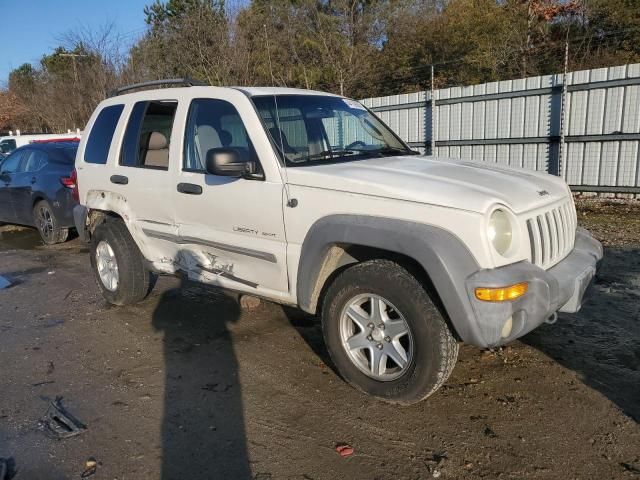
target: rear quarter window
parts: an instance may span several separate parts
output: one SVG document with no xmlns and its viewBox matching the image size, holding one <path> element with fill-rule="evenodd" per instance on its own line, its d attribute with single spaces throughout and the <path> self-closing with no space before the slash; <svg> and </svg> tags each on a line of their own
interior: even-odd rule
<svg viewBox="0 0 640 480">
<path fill-rule="evenodd" d="M 66 147 L 64 148 L 56 148 L 49 152 L 49 161 L 57 164 L 70 165 L 74 165 L 77 151 L 77 147 Z"/>
<path fill-rule="evenodd" d="M 125 105 L 120 104 L 106 107 L 99 113 L 93 125 L 86 144 L 84 154 L 84 161 L 87 163 L 100 164 L 106 164 L 110 146 L 117 125 Z"/>
</svg>

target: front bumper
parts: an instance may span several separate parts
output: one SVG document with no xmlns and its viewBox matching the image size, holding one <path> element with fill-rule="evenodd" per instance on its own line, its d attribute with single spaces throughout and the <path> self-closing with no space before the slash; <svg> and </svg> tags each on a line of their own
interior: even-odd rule
<svg viewBox="0 0 640 480">
<path fill-rule="evenodd" d="M 592 283 L 603 256 L 603 246 L 586 230 L 578 228 L 576 232 L 575 246 L 569 255 L 553 267 L 546 271 L 526 261 L 494 269 L 481 270 L 470 276 L 466 282 L 466 290 L 475 318 L 474 339 L 473 344 L 483 347 L 494 347 L 511 341 L 524 335 L 540 325 L 557 311 L 569 313 L 577 312 L 585 300 L 587 291 Z M 528 281 L 529 288 L 526 294 L 514 301 L 498 302 L 487 302 L 476 299 L 474 290 L 478 287 L 502 287 Z"/>
</svg>

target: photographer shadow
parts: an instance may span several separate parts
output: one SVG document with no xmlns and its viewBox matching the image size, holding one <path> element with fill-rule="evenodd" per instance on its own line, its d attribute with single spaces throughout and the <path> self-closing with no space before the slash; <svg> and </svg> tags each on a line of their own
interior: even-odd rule
<svg viewBox="0 0 640 480">
<path fill-rule="evenodd" d="M 153 314 L 153 328 L 164 332 L 165 388 L 164 409 L 162 423 L 162 480 L 191 479 L 250 479 L 251 475 L 247 451 L 241 387 L 232 338 L 228 327 L 240 318 L 240 309 L 236 300 L 205 286 L 182 280 L 179 288 L 171 289 L 163 293 Z"/>
</svg>

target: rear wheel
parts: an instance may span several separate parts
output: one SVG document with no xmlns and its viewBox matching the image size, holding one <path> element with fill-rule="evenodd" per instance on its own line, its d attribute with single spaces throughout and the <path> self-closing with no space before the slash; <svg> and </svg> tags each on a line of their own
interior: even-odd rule
<svg viewBox="0 0 640 480">
<path fill-rule="evenodd" d="M 126 305 L 136 303 L 144 299 L 150 292 L 155 284 L 156 276 L 146 268 L 143 257 L 125 224 L 120 219 L 109 219 L 104 223 L 97 226 L 91 237 L 90 255 L 96 281 L 107 301 L 115 305 Z"/>
<path fill-rule="evenodd" d="M 33 211 L 34 223 L 44 243 L 48 245 L 52 245 L 57 243 L 61 243 L 67 240 L 69 232 L 68 228 L 61 228 L 49 203 L 44 200 L 37 202 Z"/>
<path fill-rule="evenodd" d="M 458 349 L 457 343 L 445 320 L 425 289 L 409 272 L 396 263 L 385 260 L 372 260 L 350 267 L 339 275 L 328 289 L 323 302 L 322 319 L 324 337 L 331 357 L 343 378 L 357 388 L 366 393 L 392 403 L 411 404 L 426 398 L 438 389 L 448 378 L 456 362 Z"/>
</svg>

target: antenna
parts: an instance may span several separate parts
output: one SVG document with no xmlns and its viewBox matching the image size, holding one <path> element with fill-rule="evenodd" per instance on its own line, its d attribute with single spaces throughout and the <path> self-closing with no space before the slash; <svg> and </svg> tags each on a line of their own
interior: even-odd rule
<svg viewBox="0 0 640 480">
<path fill-rule="evenodd" d="M 282 171 L 284 174 L 283 183 L 284 181 L 284 188 L 287 199 L 287 206 L 294 208 L 297 204 L 297 199 L 292 199 L 290 194 L 287 170 L 287 160 L 284 149 L 283 133 L 280 124 L 279 111 L 277 101 L 277 96 L 274 91 L 273 97 L 274 101 L 276 118 L 275 119 L 276 123 L 275 125 L 278 130 L 278 134 L 280 142 L 280 151 L 283 157 L 283 167 Z M 268 32 L 266 24 L 263 24 L 270 71 L 271 81 L 274 88 L 275 86 L 275 78 L 273 72 L 270 48 Z"/>
</svg>

